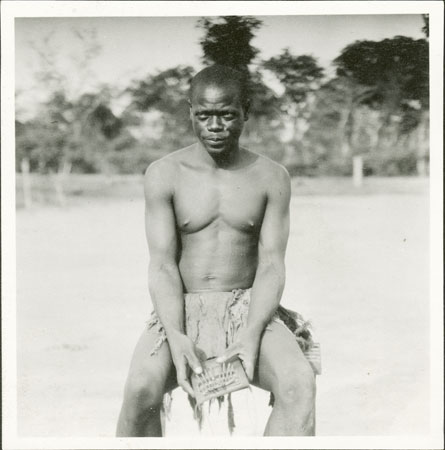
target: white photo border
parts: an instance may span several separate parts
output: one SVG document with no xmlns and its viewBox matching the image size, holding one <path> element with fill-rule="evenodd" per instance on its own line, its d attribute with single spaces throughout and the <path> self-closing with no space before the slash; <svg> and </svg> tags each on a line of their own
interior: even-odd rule
<svg viewBox="0 0 445 450">
<path fill-rule="evenodd" d="M 2 53 L 1 84 L 1 125 L 2 147 L 1 157 L 2 229 L 2 365 L 3 449 L 84 449 L 209 448 L 298 448 L 313 449 L 338 448 L 351 449 L 372 448 L 435 449 L 443 448 L 443 196 L 443 13 L 444 7 L 441 1 L 230 1 L 223 2 L 197 1 L 3 1 L 1 5 L 1 49 Z M 392 14 L 430 14 L 430 112 L 430 232 L 431 390 L 431 422 L 430 434 L 425 436 L 375 436 L 248 438 L 150 438 L 21 438 L 17 434 L 16 285 L 15 181 L 14 96 L 14 18 L 37 17 L 104 17 L 248 15 L 262 16 L 273 15 L 347 15 Z"/>
</svg>

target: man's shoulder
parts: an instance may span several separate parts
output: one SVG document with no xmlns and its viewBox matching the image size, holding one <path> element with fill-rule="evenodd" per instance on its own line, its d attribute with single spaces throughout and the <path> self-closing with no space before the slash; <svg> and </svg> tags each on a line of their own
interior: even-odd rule
<svg viewBox="0 0 445 450">
<path fill-rule="evenodd" d="M 177 179 L 179 169 L 182 161 L 186 160 L 187 156 L 192 150 L 193 145 L 173 152 L 151 163 L 145 171 L 144 182 L 144 188 L 146 196 L 163 197 L 169 196 L 173 193 L 175 180 Z"/>
<path fill-rule="evenodd" d="M 145 178 L 151 178 L 159 176 L 165 177 L 175 176 L 178 169 L 180 165 L 191 153 L 193 151 L 194 145 L 192 145 L 187 147 L 174 151 L 151 163 L 147 168 L 145 172 Z"/>
<path fill-rule="evenodd" d="M 284 166 L 264 155 L 246 149 L 255 159 L 255 164 L 256 168 L 262 175 L 268 179 L 271 178 L 277 180 L 281 180 L 284 182 L 290 181 L 290 176 L 287 170 Z"/>
<path fill-rule="evenodd" d="M 291 190 L 291 178 L 286 168 L 282 165 L 263 155 L 252 152 L 249 153 L 254 154 L 256 158 L 255 163 L 255 167 L 257 172 L 255 176 L 256 179 L 261 180 L 261 184 L 265 190 L 266 195 L 270 198 L 274 198 L 283 200 L 287 202 L 290 200 Z"/>
</svg>

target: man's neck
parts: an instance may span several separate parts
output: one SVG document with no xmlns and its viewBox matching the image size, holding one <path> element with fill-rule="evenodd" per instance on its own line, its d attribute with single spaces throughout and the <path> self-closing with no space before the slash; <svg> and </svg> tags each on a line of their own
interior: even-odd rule
<svg viewBox="0 0 445 450">
<path fill-rule="evenodd" d="M 212 168 L 217 169 L 230 169 L 235 168 L 240 162 L 242 158 L 241 151 L 238 145 L 230 149 L 226 152 L 214 155 L 213 155 L 208 152 L 202 147 L 198 146 L 200 151 L 202 155 L 203 161 Z"/>
</svg>

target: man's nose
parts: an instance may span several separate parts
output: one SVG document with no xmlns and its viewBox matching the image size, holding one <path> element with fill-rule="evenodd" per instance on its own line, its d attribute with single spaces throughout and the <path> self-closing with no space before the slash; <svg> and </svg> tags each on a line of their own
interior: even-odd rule
<svg viewBox="0 0 445 450">
<path fill-rule="evenodd" d="M 208 129 L 210 131 L 214 131 L 221 130 L 222 128 L 222 122 L 220 117 L 216 116 L 211 116 L 209 120 Z"/>
</svg>

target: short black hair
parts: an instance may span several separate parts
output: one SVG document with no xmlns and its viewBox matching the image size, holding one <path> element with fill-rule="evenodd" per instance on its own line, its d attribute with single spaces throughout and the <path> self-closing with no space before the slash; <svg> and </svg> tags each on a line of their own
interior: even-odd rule
<svg viewBox="0 0 445 450">
<path fill-rule="evenodd" d="M 231 86 L 236 85 L 239 91 L 241 104 L 244 108 L 248 107 L 250 94 L 249 93 L 249 78 L 246 74 L 231 67 L 217 64 L 205 68 L 196 74 L 192 79 L 190 85 L 189 98 L 191 102 L 197 86 L 208 86 L 212 85 L 217 86 Z"/>
</svg>

